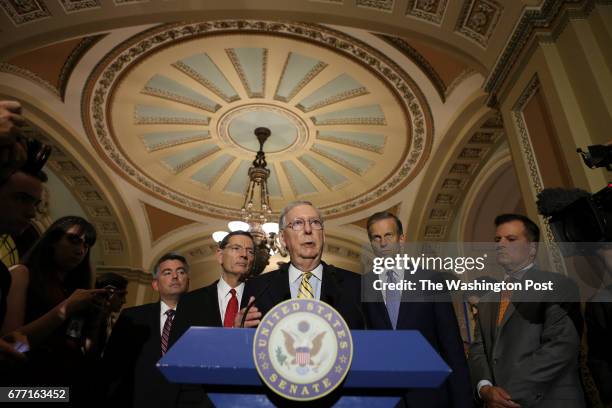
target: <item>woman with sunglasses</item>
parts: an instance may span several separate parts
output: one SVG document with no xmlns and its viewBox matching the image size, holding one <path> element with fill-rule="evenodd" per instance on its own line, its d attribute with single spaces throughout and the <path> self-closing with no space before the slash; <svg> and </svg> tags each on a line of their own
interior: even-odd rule
<svg viewBox="0 0 612 408">
<path fill-rule="evenodd" d="M 102 307 L 106 304 L 104 294 L 99 291 L 91 290 L 92 270 L 90 263 L 90 249 L 96 242 L 96 232 L 93 226 L 83 218 L 75 216 L 67 216 L 59 219 L 52 224 L 25 256 L 22 263 L 11 268 L 12 283 L 7 300 L 7 314 L 1 333 L 8 333 L 28 323 L 36 321 L 72 298 L 84 298 L 71 309 L 72 316 L 71 320 L 64 315 L 65 321 L 38 345 L 33 347 L 28 356 L 28 362 L 21 371 L 19 380 L 29 385 L 43 385 L 62 384 L 75 385 L 70 389 L 72 402 L 77 397 L 79 380 L 88 364 L 86 356 L 90 344 L 88 338 L 95 338 L 95 332 L 88 336 L 88 330 L 95 330 Z M 87 294 L 95 294 L 87 298 Z"/>
</svg>

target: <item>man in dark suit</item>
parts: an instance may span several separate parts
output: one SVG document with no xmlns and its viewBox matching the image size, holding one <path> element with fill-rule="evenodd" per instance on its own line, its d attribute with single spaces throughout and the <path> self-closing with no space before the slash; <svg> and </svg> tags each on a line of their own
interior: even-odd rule
<svg viewBox="0 0 612 408">
<path fill-rule="evenodd" d="M 189 267 L 185 258 L 175 253 L 168 253 L 161 257 L 154 267 L 152 286 L 160 295 L 160 301 L 126 309 L 120 315 L 114 327 L 103 356 L 103 371 L 107 385 L 105 407 L 114 404 L 118 406 L 147 407 L 175 407 L 180 385 L 169 383 L 155 365 L 167 350 L 175 312 L 179 298 L 189 289 Z"/>
<path fill-rule="evenodd" d="M 216 251 L 216 259 L 221 267 L 221 277 L 210 285 L 193 291 L 182 296 L 177 308 L 177 312 L 170 338 L 170 345 L 174 344 L 191 326 L 224 327 L 233 327 L 244 291 L 245 279 L 252 269 L 255 256 L 255 247 L 253 237 L 249 232 L 241 231 L 233 231 L 224 237 Z M 180 386 L 177 402 L 179 406 L 212 406 L 212 402 L 208 399 L 204 388 L 199 386 L 186 384 Z"/>
<path fill-rule="evenodd" d="M 219 243 L 219 247 L 216 252 L 216 258 L 221 267 L 221 277 L 212 284 L 203 288 L 195 290 L 182 297 L 177 309 L 177 314 L 171 337 L 171 345 L 191 326 L 233 327 L 241 300 L 242 300 L 245 286 L 244 281 L 252 268 L 255 255 L 255 247 L 252 235 L 248 232 L 242 231 L 235 231 L 230 233 Z"/>
<path fill-rule="evenodd" d="M 246 327 L 254 327 L 259 323 L 259 319 L 275 305 L 285 300 L 293 298 L 314 298 L 330 304 L 342 315 L 351 329 L 363 329 L 365 324 L 360 305 L 360 276 L 355 273 L 328 265 L 321 261 L 325 237 L 322 218 L 317 208 L 309 201 L 297 201 L 289 204 L 281 213 L 279 223 L 281 243 L 286 247 L 290 257 L 290 262 L 277 270 L 266 273 L 247 281 L 242 302 L 243 308 L 253 301 L 258 310 L 248 314 Z"/>
<path fill-rule="evenodd" d="M 526 407 L 549 408 L 558 407 L 579 408 L 585 405 L 579 374 L 578 359 L 582 324 L 577 297 L 577 288 L 570 280 L 559 274 L 539 270 L 534 264 L 537 252 L 536 244 L 539 239 L 539 229 L 535 223 L 525 216 L 514 214 L 502 214 L 495 219 L 496 231 L 495 237 L 497 262 L 503 267 L 507 276 L 504 283 L 519 283 L 523 289 L 511 291 L 503 289 L 501 293 L 490 292 L 479 300 L 474 342 L 470 347 L 468 360 L 475 392 L 488 407 Z M 553 282 L 552 291 L 538 292 L 526 288 L 524 284 L 530 280 L 541 282 Z"/>
<path fill-rule="evenodd" d="M 473 407 L 473 399 L 470 388 L 469 374 L 457 321 L 450 299 L 438 299 L 434 302 L 421 298 L 412 298 L 408 291 L 399 294 L 398 302 L 394 302 L 393 298 L 396 294 L 378 291 L 364 299 L 364 311 L 369 329 L 384 330 L 418 330 L 453 371 L 445 382 L 437 389 L 411 389 L 405 394 L 404 403 L 406 407 Z M 387 212 L 379 212 L 371 216 L 367 222 L 368 235 L 375 255 L 379 257 L 395 257 L 405 239 L 401 222 L 394 214 Z M 400 282 L 411 277 L 404 275 L 404 270 L 389 270 L 375 277 L 385 282 Z M 373 274 L 367 274 L 364 282 L 373 283 Z M 417 271 L 414 276 L 421 280 L 426 271 Z"/>
</svg>

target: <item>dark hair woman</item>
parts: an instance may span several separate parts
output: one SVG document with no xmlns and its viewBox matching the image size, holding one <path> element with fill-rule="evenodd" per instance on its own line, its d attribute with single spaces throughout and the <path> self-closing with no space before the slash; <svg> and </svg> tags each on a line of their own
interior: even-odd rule
<svg viewBox="0 0 612 408">
<path fill-rule="evenodd" d="M 104 294 L 85 290 L 91 287 L 92 273 L 90 262 L 90 248 L 96 242 L 96 232 L 93 226 L 83 218 L 75 216 L 67 216 L 59 219 L 52 224 L 25 256 L 22 264 L 16 265 L 10 270 L 13 281 L 8 296 L 7 316 L 2 328 L 2 333 L 8 333 L 26 324 L 37 321 L 62 305 L 66 305 L 57 315 L 59 319 L 63 319 L 63 324 L 59 325 L 36 347 L 32 347 L 27 364 L 22 371 L 20 380 L 27 384 L 40 385 L 67 384 L 73 386 L 77 386 L 86 366 L 87 334 L 88 327 L 95 327 L 96 317 L 101 309 L 95 305 L 103 304 Z M 77 302 L 77 307 L 71 307 L 69 299 L 82 297 L 89 292 L 94 292 L 99 302 Z M 71 402 L 79 391 L 71 387 Z"/>
</svg>

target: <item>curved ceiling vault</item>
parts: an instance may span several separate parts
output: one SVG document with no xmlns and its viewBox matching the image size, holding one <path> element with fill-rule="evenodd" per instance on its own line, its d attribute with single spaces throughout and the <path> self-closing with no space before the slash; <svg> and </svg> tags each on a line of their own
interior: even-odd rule
<svg viewBox="0 0 612 408">
<path fill-rule="evenodd" d="M 136 187 L 170 203 L 210 216 L 238 217 L 247 181 L 245 176 L 259 146 L 253 132 L 260 125 L 273 131 L 264 148 L 271 173 L 269 184 L 272 207 L 277 211 L 291 200 L 308 199 L 315 202 L 330 219 L 358 211 L 390 196 L 411 181 L 427 161 L 433 138 L 433 123 L 429 106 L 419 87 L 400 66 L 380 52 L 355 38 L 326 27 L 309 24 L 227 20 L 223 21 L 167 25 L 149 30 L 124 42 L 102 61 L 89 79 L 83 99 L 83 114 L 89 139 L 109 165 Z"/>
<path fill-rule="evenodd" d="M 85 129 L 80 142 L 89 149 L 88 140 L 109 169 L 108 175 L 128 181 L 120 185 L 126 202 L 142 201 L 150 211 L 133 222 L 149 223 L 150 241 L 142 246 L 157 251 L 161 245 L 172 246 L 180 241 L 165 239 L 177 229 L 150 212 L 175 210 L 197 224 L 198 234 L 240 214 L 248 169 L 258 147 L 252 130 L 265 125 L 273 132 L 265 147 L 271 175 L 269 183 L 273 209 L 277 212 L 290 200 L 307 199 L 321 207 L 327 218 L 333 219 L 328 232 L 357 243 L 363 230 L 362 219 L 375 209 L 398 208 L 407 197 L 413 197 L 432 180 L 413 182 L 425 168 L 444 166 L 448 163 L 431 163 L 430 153 L 448 144 L 448 130 L 461 125 L 454 116 L 472 93 L 481 94 L 482 81 L 496 70 L 497 60 L 527 8 L 538 9 L 540 0 L 509 3 L 490 0 L 444 1 L 317 1 L 289 2 L 286 8 L 264 11 L 267 1 L 256 2 L 250 10 L 212 1 L 194 11 L 183 1 L 22 1 L 0 0 L 7 42 L 0 39 L 0 75 L 18 76 L 53 94 L 54 100 L 40 100 L 42 110 L 49 106 L 81 106 L 81 112 L 65 119 L 76 129 Z M 78 93 L 65 91 L 72 78 L 83 78 Z M 95 69 L 84 69 L 78 64 L 83 55 Z M 125 34 L 111 28 L 125 26 Z M 192 245 L 208 240 L 207 234 Z"/>
</svg>

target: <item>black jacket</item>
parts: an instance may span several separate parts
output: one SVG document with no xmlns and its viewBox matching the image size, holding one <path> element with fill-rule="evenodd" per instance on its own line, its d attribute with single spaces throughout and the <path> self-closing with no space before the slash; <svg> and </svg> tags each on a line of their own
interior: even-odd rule
<svg viewBox="0 0 612 408">
<path fill-rule="evenodd" d="M 161 357 L 160 314 L 160 302 L 135 307 L 125 309 L 119 317 L 114 327 L 104 352 L 103 361 L 103 368 L 107 382 L 105 406 L 162 407 L 175 407 L 180 385 L 169 383 L 157 368 L 156 364 Z"/>
<path fill-rule="evenodd" d="M 326 302 L 337 310 L 343 317 L 351 329 L 365 329 L 365 321 L 360 302 L 361 290 L 361 275 L 323 263 L 323 269 L 320 300 Z M 290 265 L 287 263 L 277 270 L 266 273 L 247 281 L 242 300 L 241 308 L 245 308 L 250 297 L 255 296 L 255 305 L 264 315 L 278 303 L 291 298 L 288 269 Z"/>
</svg>

